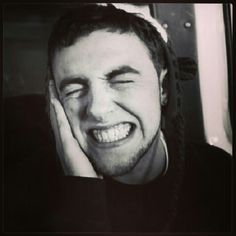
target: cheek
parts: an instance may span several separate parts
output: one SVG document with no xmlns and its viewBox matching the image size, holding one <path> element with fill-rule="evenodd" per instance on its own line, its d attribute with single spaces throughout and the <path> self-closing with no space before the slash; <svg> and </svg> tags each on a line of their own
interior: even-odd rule
<svg viewBox="0 0 236 236">
<path fill-rule="evenodd" d="M 159 96 L 156 94 L 152 94 L 150 93 L 146 95 L 148 96 L 143 96 L 138 99 L 137 100 L 137 105 L 136 109 L 138 110 L 141 121 L 142 119 L 143 125 L 143 126 L 149 129 L 156 129 L 159 125 L 161 109 L 160 108 Z"/>
<path fill-rule="evenodd" d="M 80 110 L 82 109 L 79 102 L 75 99 L 70 99 L 63 104 L 66 115 L 73 133 L 73 134 L 81 146 L 84 150 L 87 150 L 87 144 L 86 137 L 83 131 L 84 125 L 79 116 Z"/>
<path fill-rule="evenodd" d="M 73 129 L 79 125 L 79 119 L 80 107 L 78 101 L 77 101 L 74 99 L 69 99 L 71 100 L 64 101 L 63 104 L 64 109 L 68 120 L 72 128 Z"/>
<path fill-rule="evenodd" d="M 127 108 L 134 113 L 143 114 L 143 116 L 148 116 L 154 114 L 152 113 L 156 114 L 160 112 L 160 95 L 158 86 L 155 84 L 152 86 L 145 84 L 143 84 L 132 88 L 125 93 L 120 94 L 119 98 L 122 102 L 122 104 L 126 104 Z"/>
<path fill-rule="evenodd" d="M 148 87 L 146 90 L 143 86 L 143 88 L 134 92 L 130 92 L 129 95 L 125 96 L 121 96 L 122 101 L 120 103 L 127 109 L 125 110 L 129 110 L 132 115 L 136 117 L 139 122 L 139 123 L 141 130 L 143 130 L 145 137 L 153 137 L 153 136 L 157 131 L 159 127 L 160 123 L 161 112 L 160 103 L 160 99 L 159 95 L 158 88 L 152 88 Z"/>
</svg>

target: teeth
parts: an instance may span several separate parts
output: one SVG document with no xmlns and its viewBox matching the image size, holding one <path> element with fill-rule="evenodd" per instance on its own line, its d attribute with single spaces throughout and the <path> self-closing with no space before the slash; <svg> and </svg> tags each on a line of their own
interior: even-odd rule
<svg viewBox="0 0 236 236">
<path fill-rule="evenodd" d="M 129 133 L 131 128 L 131 125 L 127 123 L 123 124 L 121 124 L 117 125 L 105 130 L 94 129 L 93 132 L 93 134 L 95 138 L 98 142 L 104 143 L 108 143 L 116 141 L 123 139 L 128 136 Z"/>
</svg>

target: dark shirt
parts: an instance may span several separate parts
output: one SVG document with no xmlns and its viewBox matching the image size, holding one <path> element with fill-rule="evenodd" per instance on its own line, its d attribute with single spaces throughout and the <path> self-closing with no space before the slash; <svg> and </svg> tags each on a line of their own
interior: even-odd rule
<svg viewBox="0 0 236 236">
<path fill-rule="evenodd" d="M 169 168 L 165 176 L 159 177 L 145 185 L 128 185 L 117 182 L 107 177 L 103 179 L 75 177 L 65 177 L 62 172 L 56 154 L 54 140 L 49 132 L 50 128 L 46 117 L 38 118 L 39 122 L 31 119 L 36 115 L 33 110 L 30 116 L 23 115 L 17 119 L 15 117 L 5 116 L 5 144 L 4 161 L 5 165 L 4 186 L 4 215 L 5 231 L 14 232 L 42 231 L 51 232 L 167 232 L 175 231 L 189 232 L 215 232 L 230 231 L 231 224 L 231 157 L 221 149 L 205 144 L 187 144 L 184 167 L 179 174 L 183 175 L 183 179 L 174 192 L 176 174 Z M 22 110 L 19 105 L 17 109 Z M 12 120 L 16 121 L 13 125 Z"/>
</svg>

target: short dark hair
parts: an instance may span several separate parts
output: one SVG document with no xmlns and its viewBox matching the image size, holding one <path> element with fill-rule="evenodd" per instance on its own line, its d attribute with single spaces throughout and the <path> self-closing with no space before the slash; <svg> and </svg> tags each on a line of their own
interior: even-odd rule
<svg viewBox="0 0 236 236">
<path fill-rule="evenodd" d="M 88 35 L 94 31 L 104 29 L 109 32 L 128 33 L 134 33 L 146 46 L 150 55 L 149 55 L 156 69 L 158 76 L 160 73 L 161 69 L 165 67 L 165 62 L 163 45 L 164 43 L 161 35 L 152 24 L 135 14 L 128 13 L 125 11 L 117 8 L 110 4 L 105 6 L 94 4 L 81 4 L 80 6 L 68 12 L 59 19 L 53 29 L 48 44 L 48 65 L 52 74 L 51 67 L 54 55 L 56 50 L 73 45 L 78 38 Z"/>
</svg>

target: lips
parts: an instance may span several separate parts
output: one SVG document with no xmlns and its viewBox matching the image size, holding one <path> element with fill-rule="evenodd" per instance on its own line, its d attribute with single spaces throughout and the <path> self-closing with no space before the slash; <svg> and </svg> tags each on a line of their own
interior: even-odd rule
<svg viewBox="0 0 236 236">
<path fill-rule="evenodd" d="M 120 123 L 120 124 L 112 126 L 112 127 L 101 129 L 103 128 L 96 129 L 92 129 L 91 132 L 92 135 L 95 140 L 99 143 L 110 143 L 119 141 L 126 138 L 130 133 L 131 131 L 132 125 L 129 123 Z"/>
</svg>

